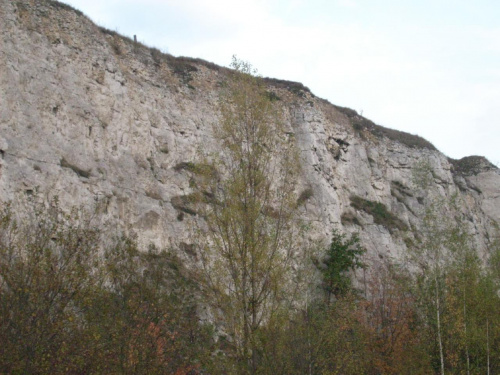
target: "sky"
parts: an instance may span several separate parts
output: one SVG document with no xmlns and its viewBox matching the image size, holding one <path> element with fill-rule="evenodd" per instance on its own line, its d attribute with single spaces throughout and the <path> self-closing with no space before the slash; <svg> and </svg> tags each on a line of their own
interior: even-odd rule
<svg viewBox="0 0 500 375">
<path fill-rule="evenodd" d="M 352 108 L 377 124 L 419 135 L 427 139 L 446 155 L 456 159 L 471 155 L 483 155 L 500 167 L 500 43 L 500 1 L 495 0 L 197 0 L 62 0 L 83 12 L 98 24 L 130 37 L 136 34 L 139 41 L 173 55 L 200 58 L 225 66 L 229 65 L 233 55 L 252 64 L 262 76 L 302 82 L 316 95 L 338 105 Z"/>
</svg>

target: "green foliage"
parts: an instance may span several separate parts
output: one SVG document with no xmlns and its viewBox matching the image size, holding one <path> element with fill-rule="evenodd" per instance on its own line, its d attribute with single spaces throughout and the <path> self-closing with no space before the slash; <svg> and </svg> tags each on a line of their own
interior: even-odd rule
<svg viewBox="0 0 500 375">
<path fill-rule="evenodd" d="M 101 349 L 97 356 L 106 356 L 101 360 L 109 372 L 122 371 L 126 373 L 140 374 L 173 373 L 183 368 L 197 368 L 207 359 L 206 354 L 210 349 L 211 334 L 207 328 L 199 325 L 196 310 L 196 286 L 187 271 L 177 257 L 167 252 L 161 252 L 151 247 L 148 252 L 139 252 L 133 242 L 128 239 L 123 239 L 106 253 L 106 270 L 108 275 L 108 286 L 94 295 L 94 305 L 102 307 L 88 311 L 87 318 L 97 345 Z"/>
<path fill-rule="evenodd" d="M 408 229 L 407 225 L 394 215 L 388 211 L 386 206 L 382 203 L 370 201 L 362 198 L 358 196 L 350 196 L 351 206 L 359 210 L 362 210 L 374 217 L 374 223 L 385 226 L 392 234 L 394 228 L 403 231 L 409 230 Z"/>
<path fill-rule="evenodd" d="M 498 282 L 498 286 L 500 287 L 500 238 L 497 237 L 492 243 L 489 249 L 488 269 L 494 279 Z M 497 232 L 499 229 L 497 226 Z"/>
<path fill-rule="evenodd" d="M 139 252 L 134 242 L 129 239 L 103 240 L 99 231 L 76 210 L 68 216 L 58 209 L 57 202 L 51 202 L 51 207 L 38 206 L 22 221 L 15 220 L 13 212 L 5 207 L 0 213 L 0 338 L 0 373 L 29 374 L 107 373 L 136 374 L 195 373 L 210 362 L 212 334 L 210 329 L 198 323 L 196 297 L 198 293 L 194 278 L 172 254 L 151 248 L 149 252 Z"/>
<path fill-rule="evenodd" d="M 337 231 L 333 229 L 331 243 L 327 250 L 324 258 L 318 266 L 322 274 L 322 285 L 328 300 L 333 296 L 337 299 L 352 291 L 351 272 L 355 272 L 358 269 L 366 267 L 361 259 L 366 250 L 361 245 L 358 235 L 354 234 L 349 238 Z"/>
<path fill-rule="evenodd" d="M 452 165 L 452 172 L 456 174 L 467 176 L 476 175 L 481 172 L 493 169 L 497 169 L 497 167 L 488 161 L 485 157 L 479 156 L 470 156 L 460 159 L 456 159 L 448 158 L 448 160 Z"/>
<path fill-rule="evenodd" d="M 413 292 L 411 274 L 405 266 L 384 258 L 376 263 L 370 270 L 370 276 L 366 286 L 366 300 L 361 302 L 364 307 L 364 312 L 365 323 L 370 334 L 369 346 L 373 354 L 373 360 L 374 374 L 427 374 L 432 373 L 429 356 L 426 349 L 424 338 L 425 327 L 420 317 L 421 312 L 416 309 L 415 296 Z"/>
<path fill-rule="evenodd" d="M 262 374 L 300 375 L 305 374 L 317 375 L 326 374 L 376 374 L 370 371 L 372 363 L 369 344 L 370 334 L 363 323 L 363 311 L 355 296 L 348 294 L 337 300 L 333 308 L 329 308 L 321 303 L 310 306 L 291 315 L 289 321 L 266 325 L 261 334 L 261 349 L 259 358 L 262 363 Z"/>
<path fill-rule="evenodd" d="M 66 366 L 74 367 L 65 355 L 78 340 L 82 310 L 81 303 L 89 294 L 91 289 L 95 286 L 98 234 L 96 230 L 77 224 L 64 222 L 69 218 L 62 215 L 55 209 L 45 212 L 38 206 L 31 214 L 33 220 L 26 222 L 19 222 L 14 219 L 14 214 L 7 208 L 0 213 L 0 334 L 2 340 L 0 355 L 0 372 L 15 373 L 61 373 Z M 74 350 L 74 358 L 80 358 L 83 354 L 81 350 Z"/>
<path fill-rule="evenodd" d="M 40 373 L 201 374 L 235 373 L 284 374 L 427 374 L 440 372 L 440 357 L 437 343 L 438 331 L 442 340 L 445 373 L 491 374 L 500 372 L 499 270 L 500 248 L 492 242 L 488 267 L 483 268 L 463 223 L 455 216 L 453 225 L 430 213 L 422 240 L 413 246 L 426 248 L 415 253 L 418 263 L 413 263 L 413 275 L 403 266 L 389 263 L 372 268 L 364 298 L 352 288 L 350 276 L 355 270 L 365 267 L 361 259 L 364 252 L 356 235 L 349 237 L 334 232 L 324 260 L 317 265 L 322 277 L 326 300 L 314 299 L 304 305 L 285 287 L 278 296 L 287 303 L 276 302 L 272 311 L 262 310 L 259 316 L 266 316 L 252 332 L 248 357 L 238 355 L 236 335 L 223 325 L 227 336 L 214 340 L 217 331 L 208 325 L 199 323 L 199 303 L 210 304 L 214 301 L 200 290 L 207 283 L 200 281 L 207 276 L 189 271 L 175 254 L 153 248 L 141 253 L 132 239 L 124 238 L 104 241 L 99 231 L 77 211 L 65 215 L 54 202 L 49 206 L 39 206 L 21 222 L 8 207 L 1 210 L 0 218 L 0 373 Z M 280 267 L 270 280 L 276 288 L 287 284 L 278 277 L 292 271 Z M 228 311 L 238 300 L 225 294 L 219 299 L 221 310 Z"/>
<path fill-rule="evenodd" d="M 498 313 L 492 313 L 500 308 L 500 299 L 494 286 L 494 278 L 489 267 L 484 269 L 468 229 L 468 223 L 460 213 L 461 201 L 455 196 L 448 204 L 436 203 L 429 206 L 418 240 L 410 249 L 410 258 L 414 267 L 415 282 L 413 286 L 416 299 L 415 308 L 421 318 L 422 324 L 421 339 L 426 351 L 430 358 L 436 373 L 466 373 L 470 374 L 493 373 L 498 372 L 497 349 L 493 344 L 499 335 L 497 319 Z"/>
<path fill-rule="evenodd" d="M 368 333 L 362 323 L 362 311 L 354 296 L 348 294 L 337 300 L 334 308 L 324 310 L 320 309 L 315 312 L 311 311 L 311 321 L 316 320 L 314 330 L 315 339 L 318 339 L 314 362 L 315 373 L 320 374 L 367 374 L 370 370 L 370 361 L 371 357 L 368 345 L 369 338 Z"/>
<path fill-rule="evenodd" d="M 234 58 L 232 65 L 233 71 L 225 85 L 219 105 L 220 121 L 214 125 L 214 135 L 220 152 L 205 157 L 209 160 L 201 164 L 213 165 L 219 173 L 206 173 L 201 175 L 196 186 L 196 193 L 211 198 L 200 202 L 196 209 L 206 221 L 206 230 L 200 233 L 199 243 L 204 287 L 211 310 L 228 336 L 232 363 L 238 373 L 256 373 L 258 369 L 258 349 L 257 338 L 265 322 L 272 320 L 277 312 L 289 301 L 292 295 L 290 286 L 292 253 L 297 231 L 295 218 L 296 208 L 295 184 L 299 165 L 294 144 L 283 136 L 284 130 L 280 107 L 266 96 L 265 86 L 250 64 Z"/>
</svg>

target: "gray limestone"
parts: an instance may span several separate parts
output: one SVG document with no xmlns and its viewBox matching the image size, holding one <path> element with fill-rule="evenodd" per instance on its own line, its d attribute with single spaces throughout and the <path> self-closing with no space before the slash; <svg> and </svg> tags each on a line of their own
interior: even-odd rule
<svg viewBox="0 0 500 375">
<path fill-rule="evenodd" d="M 213 151 L 212 125 L 217 121 L 217 102 L 221 84 L 228 71 L 199 60 L 176 59 L 114 34 L 104 32 L 83 15 L 45 1 L 22 1 L 0 0 L 0 174 L 0 202 L 8 202 L 27 195 L 36 195 L 45 199 L 57 196 L 63 207 L 82 206 L 98 210 L 100 224 L 107 230 L 119 229 L 137 237 L 140 245 L 190 247 L 190 225 L 199 218 L 178 209 L 178 197 L 190 193 L 190 171 L 177 167 L 180 163 L 195 162 L 200 153 Z M 310 237 L 327 240 L 333 226 L 348 232 L 359 232 L 370 256 L 401 256 L 408 233 L 375 223 L 372 216 L 351 206 L 352 195 L 382 203 L 405 225 L 418 230 L 421 225 L 426 201 L 447 201 L 456 193 L 463 202 L 461 210 L 467 218 L 477 246 L 485 252 L 491 238 L 496 236 L 494 221 L 500 221 L 500 175 L 498 169 L 482 167 L 471 172 L 459 171 L 444 155 L 430 147 L 415 146 L 367 127 L 356 126 L 356 121 L 366 121 L 362 117 L 317 98 L 306 89 L 288 89 L 286 83 L 269 82 L 270 88 L 281 100 L 287 123 L 287 136 L 294 137 L 301 156 L 302 170 L 300 189 L 311 189 L 312 195 L 300 209 L 303 220 L 311 224 Z M 415 183 L 415 172 L 423 165 L 430 166 L 429 184 L 424 190 Z"/>
</svg>

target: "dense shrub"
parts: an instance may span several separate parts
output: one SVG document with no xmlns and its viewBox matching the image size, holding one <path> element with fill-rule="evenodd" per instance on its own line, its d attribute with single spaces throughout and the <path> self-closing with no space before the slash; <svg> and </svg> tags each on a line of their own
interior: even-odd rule
<svg viewBox="0 0 500 375">
<path fill-rule="evenodd" d="M 209 328 L 201 325 L 197 315 L 197 287 L 188 271 L 173 254 L 152 248 L 145 252 L 139 252 L 133 240 L 122 238 L 105 242 L 99 231 L 75 211 L 68 216 L 56 207 L 49 208 L 39 207 L 28 213 L 22 221 L 16 220 L 13 212 L 7 208 L 0 212 L 0 361 L 0 373 L 47 374 L 116 373 L 127 374 L 198 374 L 209 358 L 206 354 L 211 351 L 212 334 Z"/>
</svg>

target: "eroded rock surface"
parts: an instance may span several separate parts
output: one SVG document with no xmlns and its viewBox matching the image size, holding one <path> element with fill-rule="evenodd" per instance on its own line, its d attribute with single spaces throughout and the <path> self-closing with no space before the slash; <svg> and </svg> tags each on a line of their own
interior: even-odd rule
<svg viewBox="0 0 500 375">
<path fill-rule="evenodd" d="M 19 196 L 36 195 L 46 198 L 58 196 L 63 208 L 78 205 L 97 208 L 103 228 L 120 228 L 130 234 L 136 234 L 142 247 L 152 243 L 162 247 L 174 246 L 191 249 L 190 222 L 201 219 L 183 205 L 183 197 L 191 193 L 189 163 L 195 163 L 199 152 L 213 149 L 212 126 L 217 120 L 216 108 L 220 88 L 228 70 L 200 60 L 171 57 L 100 28 L 78 12 L 54 2 L 38 0 L 20 1 L 0 0 L 0 201 L 16 200 Z M 496 235 L 494 221 L 500 221 L 500 175 L 498 169 L 483 160 L 451 161 L 419 137 L 377 126 L 348 109 L 337 107 L 315 96 L 300 84 L 268 79 L 269 89 L 286 112 L 287 132 L 283 136 L 294 138 L 300 151 L 303 168 L 298 194 L 306 191 L 300 208 L 303 219 L 311 224 L 310 237 L 327 239 L 332 228 L 342 226 L 346 232 L 358 232 L 371 257 L 401 255 L 413 235 L 403 228 L 418 230 L 421 225 L 426 204 L 432 201 L 447 201 L 456 194 L 463 200 L 462 209 L 477 246 L 485 252 L 491 238 Z M 368 211 L 351 204 L 357 200 L 384 204 L 394 221 L 382 223 Z M 420 183 L 418 178 L 430 180 L 424 189 Z"/>
</svg>

